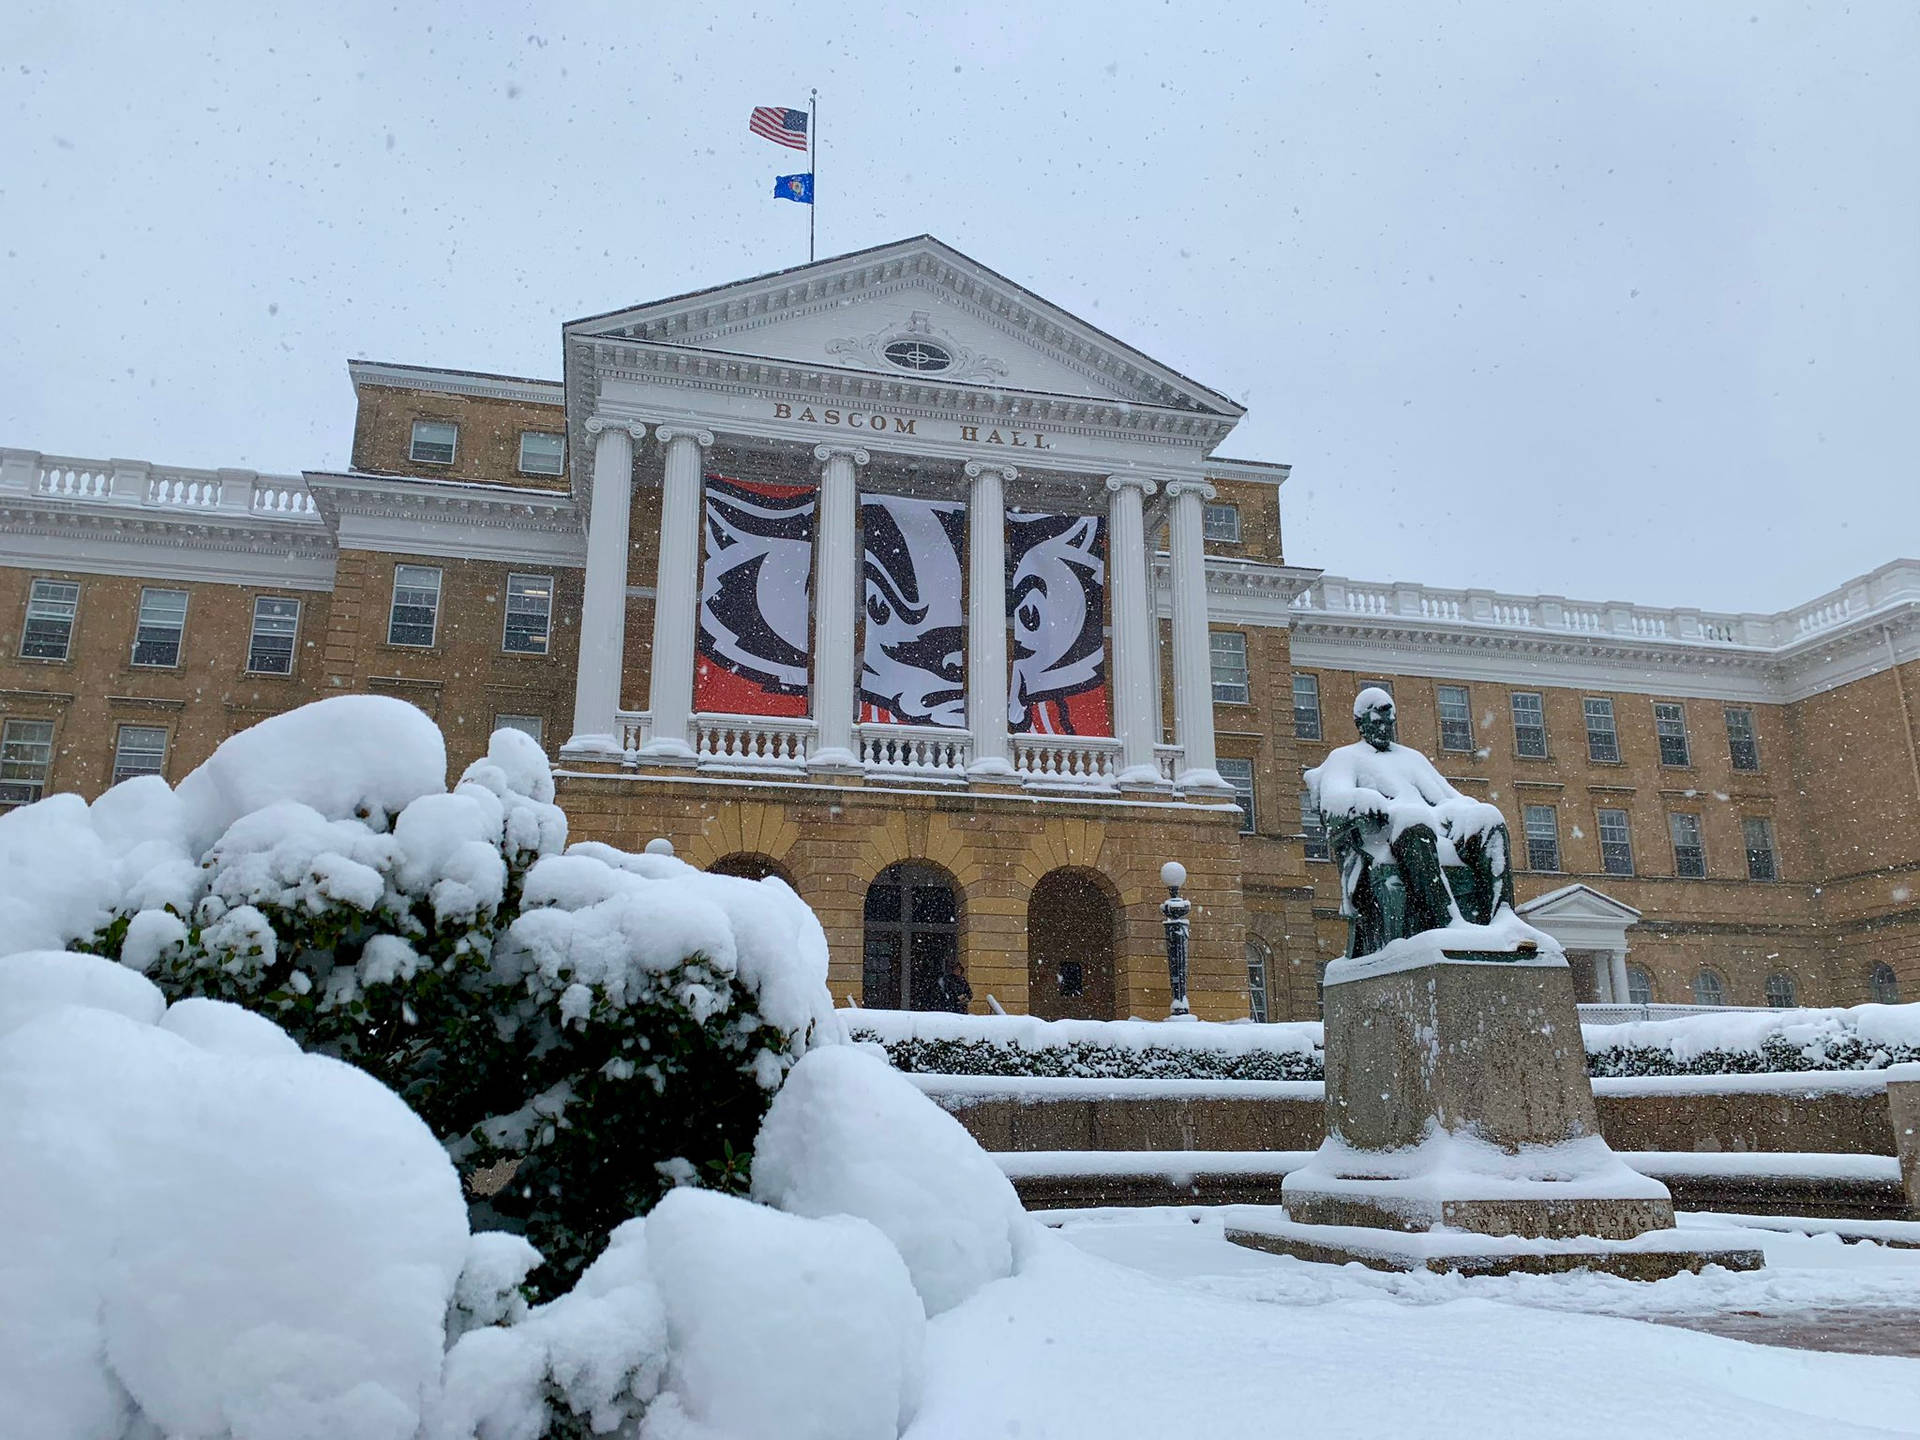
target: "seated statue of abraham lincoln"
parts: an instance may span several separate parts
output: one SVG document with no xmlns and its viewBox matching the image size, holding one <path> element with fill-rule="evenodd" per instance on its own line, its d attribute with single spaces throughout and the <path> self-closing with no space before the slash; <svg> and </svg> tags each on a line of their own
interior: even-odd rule
<svg viewBox="0 0 1920 1440">
<path fill-rule="evenodd" d="M 1423 753 L 1397 743 L 1394 699 L 1381 687 L 1366 687 L 1356 698 L 1353 715 L 1362 740 L 1334 750 L 1320 766 L 1305 773 L 1310 799 L 1325 825 L 1332 855 L 1341 866 L 1343 913 L 1350 917 L 1349 956 L 1372 954 L 1394 939 L 1459 924 L 1486 925 L 1514 901 L 1507 828 L 1498 808 L 1462 795 L 1442 777 Z"/>
</svg>

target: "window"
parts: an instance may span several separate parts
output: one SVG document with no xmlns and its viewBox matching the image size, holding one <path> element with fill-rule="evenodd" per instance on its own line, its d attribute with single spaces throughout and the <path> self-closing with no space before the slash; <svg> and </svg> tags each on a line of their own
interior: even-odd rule
<svg viewBox="0 0 1920 1440">
<path fill-rule="evenodd" d="M 536 715 L 508 714 L 498 714 L 494 716 L 493 730 L 508 729 L 518 730 L 529 735 L 538 743 L 544 744 L 543 735 L 543 717 Z"/>
<path fill-rule="evenodd" d="M 1720 976 L 1711 969 L 1703 968 L 1694 977 L 1691 988 L 1695 1005 L 1718 1006 L 1725 1004 L 1725 986 Z"/>
<path fill-rule="evenodd" d="M 262 596 L 255 599 L 247 668 L 252 674 L 291 675 L 300 609 L 298 600 L 279 597 Z"/>
<path fill-rule="evenodd" d="M 520 473 L 551 476 L 562 475 L 564 467 L 564 437 L 559 434 L 539 432 L 522 432 L 520 436 L 518 467 Z"/>
<path fill-rule="evenodd" d="M 1529 868 L 1535 871 L 1554 872 L 1560 869 L 1557 827 L 1557 811 L 1553 805 L 1527 805 L 1522 809 Z"/>
<path fill-rule="evenodd" d="M 1297 739 L 1320 740 L 1323 734 L 1317 675 L 1296 673 L 1292 677 L 1294 734 Z"/>
<path fill-rule="evenodd" d="M 1597 814 L 1603 871 L 1615 875 L 1632 875 L 1634 870 L 1630 831 L 1627 811 L 1619 809 L 1599 809 Z"/>
<path fill-rule="evenodd" d="M 958 959 L 959 896 L 944 871 L 905 861 L 882 870 L 869 887 L 865 896 L 862 1004 L 869 1008 L 900 1008 L 936 1010 L 947 1008 L 945 978 Z"/>
<path fill-rule="evenodd" d="M 1690 765 L 1690 753 L 1685 721 L 1684 707 L 1677 703 L 1655 703 L 1654 709 L 1661 764 L 1665 766 L 1685 767 Z"/>
<path fill-rule="evenodd" d="M 1797 1002 L 1797 989 L 1793 976 L 1783 973 L 1775 973 L 1768 976 L 1765 985 L 1765 995 L 1768 1006 L 1775 1008 L 1792 1008 Z"/>
<path fill-rule="evenodd" d="M 1639 1005 L 1648 1005 L 1653 1003 L 1653 984 L 1651 974 L 1642 966 L 1629 964 L 1627 968 L 1628 994 L 1628 1003 Z"/>
<path fill-rule="evenodd" d="M 1728 707 L 1724 712 L 1732 766 L 1734 770 L 1757 771 L 1760 767 L 1756 733 L 1755 733 L 1752 709 Z"/>
<path fill-rule="evenodd" d="M 1267 946 L 1257 939 L 1249 938 L 1245 947 L 1247 965 L 1251 1019 L 1258 1023 L 1266 1022 L 1269 1014 L 1267 989 L 1270 952 Z"/>
<path fill-rule="evenodd" d="M 1749 878 L 1758 881 L 1773 881 L 1779 879 L 1773 827 L 1769 818 L 1761 817 L 1747 817 L 1742 820 Z"/>
<path fill-rule="evenodd" d="M 1516 754 L 1523 757 L 1545 758 L 1548 754 L 1548 739 L 1545 725 L 1542 698 L 1539 693 L 1513 692 L 1511 699 Z"/>
<path fill-rule="evenodd" d="M 1251 834 L 1255 829 L 1255 796 L 1252 759 L 1220 756 L 1216 763 L 1221 776 L 1233 789 L 1243 816 L 1240 833 Z"/>
<path fill-rule="evenodd" d="M 1620 759 L 1612 700 L 1608 698 L 1586 698 L 1583 703 L 1590 761 L 1597 763 L 1618 763 Z"/>
<path fill-rule="evenodd" d="M 1443 685 L 1437 687 L 1440 748 L 1447 751 L 1470 752 L 1473 748 L 1472 726 L 1469 693 L 1466 687 Z"/>
<path fill-rule="evenodd" d="M 176 590 L 143 588 L 131 661 L 132 665 L 171 668 L 179 664 L 189 593 Z"/>
<path fill-rule="evenodd" d="M 1330 858 L 1328 838 L 1323 819 L 1317 808 L 1309 791 L 1303 788 L 1300 794 L 1300 820 L 1303 837 L 1303 852 L 1306 859 L 1326 860 Z"/>
<path fill-rule="evenodd" d="M 8 719 L 0 731 L 0 805 L 10 806 L 33 803 L 41 798 L 48 778 L 54 729 L 53 721 L 24 719 Z"/>
<path fill-rule="evenodd" d="M 1247 704 L 1250 697 L 1245 634 L 1237 632 L 1216 632 L 1210 635 L 1211 668 L 1213 700 L 1217 703 Z"/>
<path fill-rule="evenodd" d="M 503 645 L 504 650 L 514 653 L 542 655 L 548 652 L 553 583 L 551 576 L 530 574 L 510 574 L 508 578 Z"/>
<path fill-rule="evenodd" d="M 415 420 L 412 425 L 410 451 L 410 459 L 415 462 L 451 465 L 455 459 L 458 431 L 457 425 L 451 422 L 424 420 Z"/>
<path fill-rule="evenodd" d="M 1899 985 L 1895 970 L 1885 962 L 1879 962 L 1874 966 L 1869 978 L 1870 994 L 1873 1002 L 1883 1004 L 1899 1004 Z"/>
<path fill-rule="evenodd" d="M 396 566 L 389 629 L 388 644 L 431 648 L 435 641 L 438 605 L 440 596 L 441 570 L 405 564 Z"/>
<path fill-rule="evenodd" d="M 1208 504 L 1204 506 L 1203 521 L 1203 538 L 1207 541 L 1238 543 L 1241 538 L 1240 518 L 1237 506 L 1230 504 Z"/>
<path fill-rule="evenodd" d="M 1382 679 L 1368 679 L 1361 684 L 1360 689 L 1377 688 L 1386 692 L 1390 698 L 1394 696 L 1394 688 L 1392 680 Z"/>
<path fill-rule="evenodd" d="M 67 659 L 77 610 L 79 587 L 78 583 L 49 580 L 33 580 L 31 587 L 20 651 L 22 658 L 63 661 Z"/>
<path fill-rule="evenodd" d="M 1674 813 L 1669 815 L 1669 829 L 1673 847 L 1675 875 L 1684 878 L 1705 878 L 1707 874 L 1700 817 L 1694 814 Z"/>
<path fill-rule="evenodd" d="M 163 773 L 168 735 L 166 728 L 121 724 L 118 728 L 111 784 L 117 784 L 134 776 Z"/>
</svg>

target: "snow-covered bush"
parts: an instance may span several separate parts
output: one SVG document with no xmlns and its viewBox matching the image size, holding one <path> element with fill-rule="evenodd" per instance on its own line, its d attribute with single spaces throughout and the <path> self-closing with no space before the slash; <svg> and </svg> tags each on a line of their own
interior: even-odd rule
<svg viewBox="0 0 1920 1440">
<path fill-rule="evenodd" d="M 1670 1020 L 1583 1027 L 1591 1074 L 1598 1076 L 1642 1076 L 1854 1070 L 1875 1070 L 1920 1060 L 1920 1005 L 1866 1005 L 1849 1008 L 1707 1013 Z"/>
<path fill-rule="evenodd" d="M 272 1020 L 305 1049 L 351 1062 L 401 1095 L 468 1171 L 485 1171 L 482 1218 L 525 1231 L 550 1264 L 537 1278 L 545 1294 L 563 1290 L 615 1226 L 690 1179 L 744 1190 L 751 1139 L 787 1067 L 832 1025 L 824 937 L 810 910 L 782 884 L 703 875 L 678 861 L 584 844 L 563 855 L 567 830 L 544 753 L 526 734 L 502 729 L 449 793 L 441 735 L 422 711 L 386 696 L 344 696 L 302 707 L 234 736 L 173 790 L 155 776 L 124 782 L 89 806 L 66 794 L 0 816 L 0 861 L 11 881 L 0 901 L 0 949 L 87 949 L 147 975 L 167 998 L 229 1000 Z"/>
<path fill-rule="evenodd" d="M 1010 1275 L 1030 1243 L 1032 1224 L 1009 1180 L 960 1124 L 867 1047 L 835 1046 L 812 1051 L 796 1065 L 768 1113 L 755 1144 L 753 1198 L 793 1214 L 809 1216 L 853 1215 L 876 1225 L 899 1250 L 929 1317 L 951 1309 L 988 1282 Z"/>
<path fill-rule="evenodd" d="M 894 1440 L 911 1419 L 920 1394 L 925 1321 L 901 1256 L 874 1227 L 856 1218 L 804 1219 L 718 1193 L 683 1189 L 667 1197 L 645 1219 L 625 1223 L 571 1291 L 510 1325 L 481 1328 L 462 1335 L 447 1357 L 444 1394 L 426 1431 L 431 1440 L 525 1440 L 615 1432 L 658 1440 L 728 1437 L 792 1440 Z"/>
<path fill-rule="evenodd" d="M 329 1433 L 364 1440 L 410 1440 L 439 1384 L 445 1314 L 468 1247 L 467 1219 L 456 1174 L 429 1129 L 391 1093 L 352 1066 L 304 1053 L 272 1024 L 227 1004 L 191 999 L 167 1006 L 158 988 L 130 970 L 90 956 L 32 952 L 0 957 L 0 1365 L 0 1433 L 56 1439 L 141 1434 L 285 1440 Z"/>
</svg>

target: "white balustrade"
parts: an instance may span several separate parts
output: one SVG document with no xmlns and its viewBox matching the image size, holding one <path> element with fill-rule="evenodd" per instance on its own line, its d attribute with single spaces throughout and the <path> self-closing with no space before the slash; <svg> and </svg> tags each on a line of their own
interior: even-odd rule
<svg viewBox="0 0 1920 1440">
<path fill-rule="evenodd" d="M 1535 623 L 1532 607 L 1496 600 L 1491 605 L 1493 621 L 1498 624 L 1521 627 L 1532 627 Z"/>
<path fill-rule="evenodd" d="M 195 511 L 253 512 L 269 518 L 320 521 L 314 498 L 296 476 L 266 476 L 243 470 L 221 471 L 155 467 L 145 462 L 94 460 L 9 450 L 3 468 L 21 465 L 35 494 L 56 499 L 91 501 L 132 508 Z"/>
<path fill-rule="evenodd" d="M 312 495 L 304 488 L 261 477 L 255 480 L 251 491 L 250 508 L 255 511 L 279 514 L 313 514 L 317 511 Z"/>
<path fill-rule="evenodd" d="M 1182 747 L 1176 744 L 1156 744 L 1154 748 L 1156 760 L 1162 778 L 1171 782 L 1178 773 L 1183 761 Z"/>
<path fill-rule="evenodd" d="M 198 476 L 181 472 L 159 472 L 149 477 L 145 499 L 149 505 L 177 508 L 203 509 L 216 507 L 221 503 L 223 494 L 221 482 L 217 478 Z"/>
<path fill-rule="evenodd" d="M 1387 591 L 1358 589 L 1350 586 L 1347 591 L 1347 601 L 1349 610 L 1356 613 L 1385 615 L 1392 612 L 1392 594 Z"/>
<path fill-rule="evenodd" d="M 1114 789 L 1117 783 L 1122 742 L 1116 738 L 1063 735 L 1022 734 L 1012 737 L 1014 769 L 1025 783 L 1043 787 Z"/>
<path fill-rule="evenodd" d="M 1633 634 L 1645 638 L 1667 638 L 1669 634 L 1667 617 L 1655 615 L 1649 615 L 1636 612 L 1631 618 Z"/>
<path fill-rule="evenodd" d="M 37 468 L 37 493 L 72 498 L 109 498 L 112 494 L 112 467 L 106 462 L 78 460 L 43 456 Z"/>
<path fill-rule="evenodd" d="M 616 713 L 616 732 L 619 736 L 621 749 L 629 754 L 643 747 L 651 737 L 651 716 L 649 712 L 635 712 L 621 711 Z"/>
<path fill-rule="evenodd" d="M 1423 595 L 1420 598 L 1420 613 L 1426 618 L 1444 620 L 1459 620 L 1462 615 L 1462 607 L 1459 599 L 1451 596 Z"/>
<path fill-rule="evenodd" d="M 1804 636 L 1823 631 L 1845 620 L 1850 612 L 1847 600 L 1843 597 L 1806 608 L 1796 618 L 1795 627 L 1797 635 Z"/>
<path fill-rule="evenodd" d="M 690 739 L 697 763 L 703 768 L 722 769 L 803 771 L 812 752 L 816 728 L 812 719 L 699 713 L 690 718 Z"/>
<path fill-rule="evenodd" d="M 869 776 L 964 781 L 972 755 L 972 741 L 969 732 L 942 727 L 862 723 L 855 726 L 859 762 Z"/>
</svg>

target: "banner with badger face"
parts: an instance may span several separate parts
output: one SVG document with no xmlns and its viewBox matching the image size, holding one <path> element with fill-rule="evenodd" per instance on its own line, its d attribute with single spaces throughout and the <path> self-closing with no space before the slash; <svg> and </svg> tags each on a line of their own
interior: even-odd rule
<svg viewBox="0 0 1920 1440">
<path fill-rule="evenodd" d="M 966 514 L 964 505 L 888 496 L 863 496 L 859 514 L 864 535 L 863 580 L 865 626 L 859 700 L 861 721 L 962 728 L 966 725 L 964 680 L 965 616 L 962 600 Z"/>
<path fill-rule="evenodd" d="M 1111 735 L 1104 633 L 1106 522 L 1094 516 L 1008 511 L 1006 515 L 1007 602 L 1012 632 L 1012 673 L 1009 691 L 1009 726 L 1012 733 Z"/>
<path fill-rule="evenodd" d="M 814 487 L 754 482 L 711 474 L 706 477 L 704 567 L 699 609 L 694 704 L 698 712 L 802 717 L 808 714 L 810 590 L 817 493 Z"/>
</svg>

